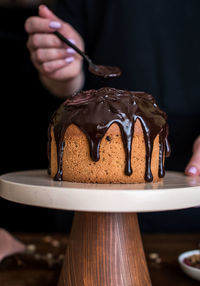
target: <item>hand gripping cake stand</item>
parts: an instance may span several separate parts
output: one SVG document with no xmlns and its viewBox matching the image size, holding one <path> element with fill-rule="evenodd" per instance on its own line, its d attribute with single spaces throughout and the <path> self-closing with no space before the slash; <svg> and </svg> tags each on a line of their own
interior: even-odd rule
<svg viewBox="0 0 200 286">
<path fill-rule="evenodd" d="M 44 207 L 68 210 L 75 210 L 75 214 L 71 233 L 62 270 L 58 284 L 60 286 L 147 286 L 151 285 L 137 219 L 137 212 L 160 211 L 179 209 L 200 205 L 200 177 L 190 178 L 180 173 L 168 172 L 161 183 L 109 185 L 99 184 L 86 184 L 63 182 L 55 182 L 47 175 L 45 170 L 31 171 L 10 173 L 0 177 L 0 196 L 6 199 L 20 203 Z"/>
</svg>

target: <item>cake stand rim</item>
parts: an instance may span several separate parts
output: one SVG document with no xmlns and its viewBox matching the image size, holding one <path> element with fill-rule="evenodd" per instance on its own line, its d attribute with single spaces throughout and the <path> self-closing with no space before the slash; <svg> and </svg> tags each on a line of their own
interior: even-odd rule
<svg viewBox="0 0 200 286">
<path fill-rule="evenodd" d="M 8 178 L 17 175 L 17 176 L 25 174 L 37 173 L 44 174 L 45 170 L 31 170 L 27 171 L 21 171 L 4 174 L 0 176 L 0 197 L 12 201 L 24 204 L 57 209 L 80 211 L 103 212 L 149 212 L 173 210 L 194 207 L 200 204 L 200 185 L 194 186 L 165 189 L 142 189 L 144 190 L 120 189 L 116 190 L 110 189 L 103 189 L 104 184 L 89 184 L 90 186 L 101 185 L 102 189 L 89 189 L 73 188 L 59 187 L 63 184 L 59 181 L 57 186 L 52 186 L 32 185 L 9 181 Z M 166 174 L 173 174 L 182 175 L 182 173 L 169 171 Z M 133 186 L 136 184 L 123 184 L 123 186 Z M 117 185 L 112 183 L 112 188 Z M 180 200 L 177 202 L 176 200 L 178 196 Z M 78 185 L 89 185 L 79 183 Z M 49 182 L 49 176 L 47 175 L 48 180 Z"/>
</svg>

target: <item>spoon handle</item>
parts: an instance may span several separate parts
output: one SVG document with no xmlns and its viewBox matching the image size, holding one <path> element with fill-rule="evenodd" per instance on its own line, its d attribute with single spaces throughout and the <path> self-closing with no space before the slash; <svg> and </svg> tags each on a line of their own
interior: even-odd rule
<svg viewBox="0 0 200 286">
<path fill-rule="evenodd" d="M 54 33 L 58 38 L 64 42 L 69 46 L 71 47 L 78 53 L 90 64 L 91 62 L 90 58 L 82 51 L 76 46 L 72 43 L 65 37 L 60 33 L 57 31 L 54 32 Z"/>
</svg>

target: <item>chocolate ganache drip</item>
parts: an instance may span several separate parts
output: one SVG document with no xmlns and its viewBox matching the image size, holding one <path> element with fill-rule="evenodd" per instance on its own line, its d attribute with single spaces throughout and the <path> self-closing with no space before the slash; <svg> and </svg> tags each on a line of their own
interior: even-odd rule
<svg viewBox="0 0 200 286">
<path fill-rule="evenodd" d="M 170 148 L 167 138 L 168 134 L 167 115 L 157 105 L 154 99 L 151 95 L 144 92 L 135 92 L 122 90 L 118 90 L 113 88 L 102 88 L 98 90 L 81 91 L 73 97 L 65 101 L 53 115 L 49 127 L 49 137 L 48 142 L 49 148 L 49 162 L 50 160 L 50 152 L 51 138 L 50 131 L 52 126 L 57 147 L 57 153 L 58 169 L 54 180 L 62 180 L 62 159 L 64 148 L 64 137 L 66 129 L 69 125 L 74 124 L 79 127 L 86 136 L 88 140 L 90 149 L 90 155 L 93 161 L 98 161 L 100 157 L 99 153 L 101 141 L 109 127 L 114 123 L 118 124 L 120 129 L 126 156 L 125 173 L 128 177 L 132 174 L 131 157 L 132 140 L 134 131 L 134 127 L 137 119 L 140 120 L 144 135 L 146 150 L 146 158 L 145 181 L 150 182 L 153 180 L 151 169 L 151 158 L 153 147 L 153 141 L 159 133 L 159 178 L 164 176 L 163 156 L 170 156 Z M 51 172 L 49 168 L 49 173 Z"/>
</svg>

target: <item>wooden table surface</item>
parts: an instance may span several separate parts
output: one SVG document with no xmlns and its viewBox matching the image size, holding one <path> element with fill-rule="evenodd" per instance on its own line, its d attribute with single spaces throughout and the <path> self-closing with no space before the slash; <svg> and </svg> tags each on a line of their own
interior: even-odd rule
<svg viewBox="0 0 200 286">
<path fill-rule="evenodd" d="M 29 246 L 25 254 L 18 254 L 4 259 L 0 264 L 0 286 L 56 286 L 60 272 L 63 258 L 68 238 L 65 234 L 29 233 L 14 233 L 15 237 Z M 195 286 L 200 285 L 198 281 L 193 280 L 188 277 L 181 271 L 177 262 L 177 257 L 181 252 L 194 249 L 197 249 L 200 241 L 200 234 L 144 234 L 143 237 L 144 246 L 151 277 L 153 286 Z M 157 253 L 161 260 L 159 264 L 149 258 L 149 253 Z"/>
</svg>

